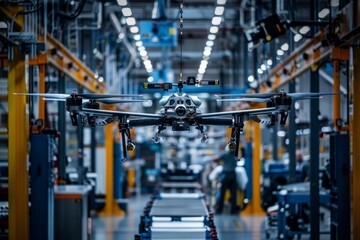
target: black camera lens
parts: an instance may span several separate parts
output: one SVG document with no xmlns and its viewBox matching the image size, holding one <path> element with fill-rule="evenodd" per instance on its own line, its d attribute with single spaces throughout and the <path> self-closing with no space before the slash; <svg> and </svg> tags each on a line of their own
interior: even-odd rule
<svg viewBox="0 0 360 240">
<path fill-rule="evenodd" d="M 176 107 L 176 114 L 179 116 L 184 116 L 186 114 L 186 110 L 185 107 L 181 106 L 180 105 L 177 109 Z"/>
</svg>

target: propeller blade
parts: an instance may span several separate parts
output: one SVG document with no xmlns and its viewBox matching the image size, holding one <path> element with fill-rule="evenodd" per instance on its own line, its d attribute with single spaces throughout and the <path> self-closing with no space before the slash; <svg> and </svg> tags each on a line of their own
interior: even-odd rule
<svg viewBox="0 0 360 240">
<path fill-rule="evenodd" d="M 275 95 L 278 95 L 275 93 L 257 93 L 253 94 L 218 94 L 214 96 L 219 97 L 233 97 L 250 98 L 269 98 Z"/>
<path fill-rule="evenodd" d="M 142 95 L 134 94 L 103 94 L 85 93 L 76 93 L 74 94 L 80 97 L 92 100 L 108 98 L 127 97 L 142 97 Z M 71 96 L 70 94 L 52 93 L 14 93 L 14 95 L 23 96 L 36 96 L 54 98 L 63 99 Z"/>
<path fill-rule="evenodd" d="M 49 101 L 61 101 L 65 102 L 67 100 L 65 98 L 61 99 L 62 98 L 49 98 L 47 97 L 42 100 Z"/>
<path fill-rule="evenodd" d="M 145 102 L 150 101 L 152 100 L 140 100 L 124 99 L 101 99 L 96 101 L 99 102 L 106 104 L 109 104 L 124 103 L 141 102 Z"/>
<path fill-rule="evenodd" d="M 265 103 L 270 101 L 269 99 L 261 98 L 240 98 L 238 99 L 218 99 L 215 101 L 222 102 L 237 101 L 252 102 L 256 102 Z"/>
<path fill-rule="evenodd" d="M 52 98 L 60 99 L 64 99 L 70 96 L 69 94 L 52 93 L 14 93 L 14 95 L 21 96 L 36 96 Z"/>
<path fill-rule="evenodd" d="M 77 95 L 84 98 L 92 100 L 108 98 L 126 97 L 142 97 L 142 95 L 134 94 L 105 94 L 87 93 L 78 93 L 75 95 Z"/>
<path fill-rule="evenodd" d="M 329 92 L 325 92 L 323 93 L 288 93 L 287 95 L 297 100 L 300 100 L 304 98 L 305 99 L 311 97 L 309 98 L 319 97 L 327 95 L 337 95 L 341 93 Z"/>
</svg>

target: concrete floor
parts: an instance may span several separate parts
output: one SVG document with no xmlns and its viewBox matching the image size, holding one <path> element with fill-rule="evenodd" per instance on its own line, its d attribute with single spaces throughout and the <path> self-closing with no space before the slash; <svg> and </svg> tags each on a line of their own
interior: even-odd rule
<svg viewBox="0 0 360 240">
<path fill-rule="evenodd" d="M 125 216 L 93 217 L 92 220 L 91 240 L 127 240 L 134 239 L 134 234 L 138 233 L 138 226 L 141 213 L 149 197 L 148 195 L 136 198 L 130 200 L 128 206 L 128 214 Z M 264 221 L 265 217 L 243 216 L 236 216 L 228 214 L 215 215 L 215 221 L 220 240 L 226 240 L 239 239 L 250 240 L 265 239 L 264 226 Z"/>
<path fill-rule="evenodd" d="M 92 218 L 91 240 L 130 240 L 134 239 L 134 234 L 138 233 L 138 225 L 140 221 L 140 216 L 145 205 L 149 199 L 149 195 L 145 195 L 137 198 L 131 199 L 128 204 L 127 215 L 123 216 L 95 217 Z M 258 240 L 266 239 L 265 234 L 265 216 L 237 216 L 224 213 L 220 215 L 215 215 L 215 221 L 220 240 L 231 240 L 235 239 L 248 240 Z M 330 239 L 330 235 L 322 235 L 318 238 L 323 240 Z M 302 235 L 300 239 L 309 239 L 309 235 Z M 276 239 L 276 232 L 271 235 L 271 239 Z"/>
</svg>

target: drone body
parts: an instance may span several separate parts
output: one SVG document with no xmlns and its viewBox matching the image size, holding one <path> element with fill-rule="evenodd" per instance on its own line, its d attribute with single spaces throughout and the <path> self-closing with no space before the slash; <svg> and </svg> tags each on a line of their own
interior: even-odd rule
<svg viewBox="0 0 360 240">
<path fill-rule="evenodd" d="M 218 101 L 246 101 L 263 102 L 267 104 L 265 108 L 250 109 L 220 112 L 206 113 L 202 113 L 199 108 L 201 104 L 200 99 L 195 96 L 188 95 L 182 91 L 184 84 L 196 86 L 195 77 L 189 77 L 184 83 L 180 80 L 177 84 L 165 83 L 144 83 L 144 88 L 149 89 L 161 89 L 165 91 L 170 90 L 174 86 L 178 87 L 178 92 L 162 98 L 159 102 L 161 108 L 159 112 L 155 114 L 123 111 L 104 110 L 100 108 L 100 103 L 108 104 L 130 102 L 142 102 L 147 100 L 129 99 L 117 99 L 120 97 L 140 97 L 137 95 L 118 95 L 96 94 L 78 94 L 76 91 L 71 94 L 30 94 L 20 93 L 15 95 L 27 95 L 47 97 L 47 99 L 62 101 L 66 100 L 66 110 L 69 112 L 73 126 L 81 125 L 93 127 L 99 125 L 106 125 L 113 122 L 118 122 L 118 128 L 122 135 L 123 155 L 123 160 L 127 160 L 127 151 L 131 151 L 135 149 L 135 145 L 130 136 L 130 128 L 149 126 L 157 126 L 157 131 L 153 139 L 157 144 L 160 140 L 160 135 L 162 131 L 169 127 L 174 131 L 189 131 L 192 126 L 199 130 L 202 136 L 201 141 L 205 143 L 208 137 L 204 131 L 204 125 L 217 125 L 232 128 L 232 132 L 228 146 L 229 150 L 234 150 L 234 155 L 236 158 L 238 154 L 240 133 L 244 130 L 244 121 L 251 120 L 258 122 L 265 122 L 258 119 L 258 115 L 265 115 L 269 117 L 271 121 L 264 121 L 273 126 L 277 121 L 278 115 L 280 115 L 280 124 L 284 125 L 291 107 L 293 100 L 297 100 L 313 98 L 318 98 L 323 95 L 332 95 L 335 93 L 298 93 L 288 94 L 283 90 L 276 94 L 234 94 L 217 95 L 222 97 L 237 96 L 237 99 L 218 99 Z M 219 80 L 211 81 L 202 80 L 201 85 L 217 85 Z"/>
</svg>

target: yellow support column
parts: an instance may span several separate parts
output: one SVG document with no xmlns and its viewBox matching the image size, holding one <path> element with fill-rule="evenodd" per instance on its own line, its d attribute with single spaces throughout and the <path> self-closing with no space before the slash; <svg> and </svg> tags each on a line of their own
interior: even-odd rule
<svg viewBox="0 0 360 240">
<path fill-rule="evenodd" d="M 44 65 L 40 65 L 39 68 L 39 93 L 45 93 L 45 70 L 46 66 Z M 43 120 L 45 125 L 45 103 L 44 99 L 40 97 L 39 100 L 38 118 Z"/>
<path fill-rule="evenodd" d="M 352 239 L 360 239 L 360 231 L 358 227 L 360 224 L 360 193 L 359 189 L 360 183 L 360 148 L 359 150 L 360 142 L 360 127 L 359 123 L 360 119 L 360 93 L 359 95 L 360 87 L 360 48 L 353 48 L 353 56 L 354 66 L 353 64 L 354 73 L 352 81 L 352 97 L 353 97 L 352 101 L 353 105 L 351 122 L 352 136 L 351 148 L 352 156 L 352 194 L 351 192 L 352 200 L 352 211 L 351 209 L 352 217 L 352 222 L 353 234 Z"/>
<path fill-rule="evenodd" d="M 114 198 L 114 141 L 113 124 L 109 124 L 105 126 L 105 143 L 106 157 L 105 155 L 106 163 L 106 170 L 105 174 L 106 178 L 106 191 L 105 206 L 104 210 L 99 214 L 103 216 L 118 215 L 124 215 L 124 211 L 120 209 L 117 203 Z"/>
<path fill-rule="evenodd" d="M 245 209 L 241 214 L 244 215 L 263 215 L 264 213 L 261 206 L 260 191 L 260 185 L 261 163 L 261 129 L 260 124 L 247 121 L 245 124 L 245 141 L 252 141 L 253 145 L 252 150 L 252 179 L 250 180 L 252 183 L 252 198 L 251 200 Z M 252 128 L 252 137 L 251 134 L 251 130 Z"/>
<path fill-rule="evenodd" d="M 260 124 L 254 122 L 253 127 L 253 181 L 253 200 L 252 198 L 253 206 L 253 214 L 260 215 L 264 214 L 264 213 L 261 206 L 260 191 L 260 187 L 261 161 L 261 128 Z"/>
<path fill-rule="evenodd" d="M 28 118 L 26 114 L 26 98 L 13 95 L 14 92 L 20 93 L 22 92 L 26 92 L 25 73 L 26 64 L 23 56 L 21 56 L 18 50 L 14 48 L 14 59 L 10 61 L 10 67 L 8 75 L 8 103 L 9 112 L 8 127 L 9 137 L 8 144 L 9 158 L 8 162 L 9 188 L 9 194 L 8 198 L 9 204 L 9 240 L 25 240 L 29 239 L 29 219 L 28 196 L 28 176 L 27 163 L 28 141 L 28 135 L 29 131 L 28 124 Z"/>
</svg>

